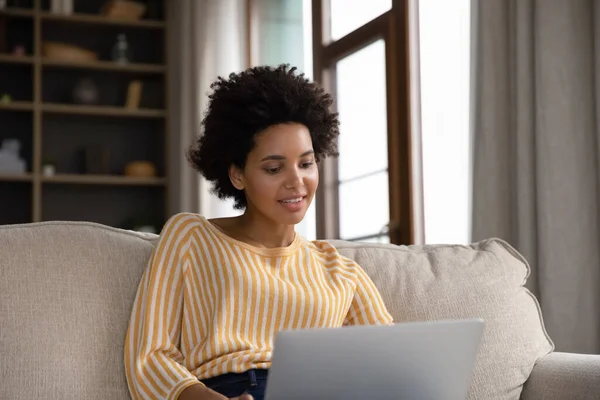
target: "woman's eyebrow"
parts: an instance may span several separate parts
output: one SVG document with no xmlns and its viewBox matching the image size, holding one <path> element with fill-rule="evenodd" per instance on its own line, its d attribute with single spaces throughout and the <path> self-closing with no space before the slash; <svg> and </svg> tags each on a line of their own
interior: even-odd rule
<svg viewBox="0 0 600 400">
<path fill-rule="evenodd" d="M 287 159 L 283 156 L 281 155 L 269 155 L 260 160 L 262 163 L 262 161 L 273 160 L 283 160 Z M 300 155 L 300 158 L 303 157 L 313 154 L 314 154 L 314 150 L 308 150 Z"/>
</svg>

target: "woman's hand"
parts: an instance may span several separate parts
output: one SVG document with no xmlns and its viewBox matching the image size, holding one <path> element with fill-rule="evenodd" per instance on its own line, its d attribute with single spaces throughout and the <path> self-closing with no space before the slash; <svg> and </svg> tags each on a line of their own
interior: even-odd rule
<svg viewBox="0 0 600 400">
<path fill-rule="evenodd" d="M 251 395 L 247 394 L 244 394 L 238 397 L 232 398 L 229 400 L 253 400 L 253 397 Z"/>
</svg>

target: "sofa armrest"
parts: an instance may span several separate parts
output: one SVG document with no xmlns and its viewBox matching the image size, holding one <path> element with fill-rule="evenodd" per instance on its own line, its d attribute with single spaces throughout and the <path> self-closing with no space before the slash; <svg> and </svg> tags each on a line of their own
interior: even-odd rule
<svg viewBox="0 0 600 400">
<path fill-rule="evenodd" d="M 567 353 L 553 352 L 542 359 L 534 368 L 524 387 L 521 397 L 524 400 L 583 400 L 600 399 L 600 355 L 588 355 Z"/>
</svg>

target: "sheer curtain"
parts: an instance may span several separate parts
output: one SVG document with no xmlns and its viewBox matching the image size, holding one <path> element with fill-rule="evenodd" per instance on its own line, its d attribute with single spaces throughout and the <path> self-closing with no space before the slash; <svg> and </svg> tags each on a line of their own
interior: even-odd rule
<svg viewBox="0 0 600 400">
<path fill-rule="evenodd" d="M 509 240 L 529 261 L 533 272 L 527 283 L 540 300 L 547 329 L 559 351 L 600 354 L 600 147 L 600 1 L 564 0 L 525 1 L 499 0 L 476 2 L 475 93 L 474 103 L 473 240 L 496 236 Z"/>
<path fill-rule="evenodd" d="M 171 213 L 184 211 L 199 212 L 208 218 L 229 216 L 239 214 L 233 208 L 233 202 L 221 200 L 210 192 L 210 185 L 189 166 L 185 158 L 185 151 L 200 132 L 200 123 L 207 104 L 210 85 L 219 75 L 226 76 L 231 72 L 243 70 L 246 66 L 246 2 L 237 0 L 173 0 L 168 3 L 170 8 L 169 55 L 171 63 L 170 86 L 171 112 L 170 118 L 171 144 L 171 166 L 169 175 L 172 186 L 170 192 Z"/>
</svg>

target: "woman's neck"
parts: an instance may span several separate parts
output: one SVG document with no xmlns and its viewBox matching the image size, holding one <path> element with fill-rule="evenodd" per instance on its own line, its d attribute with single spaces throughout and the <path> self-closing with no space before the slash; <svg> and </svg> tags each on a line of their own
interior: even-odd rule
<svg viewBox="0 0 600 400">
<path fill-rule="evenodd" d="M 294 241 L 296 234 L 294 229 L 294 225 L 288 225 L 278 224 L 263 217 L 247 211 L 244 214 L 236 218 L 236 227 L 237 233 L 242 235 L 247 239 L 253 242 L 253 245 L 268 248 L 287 247 Z"/>
</svg>

